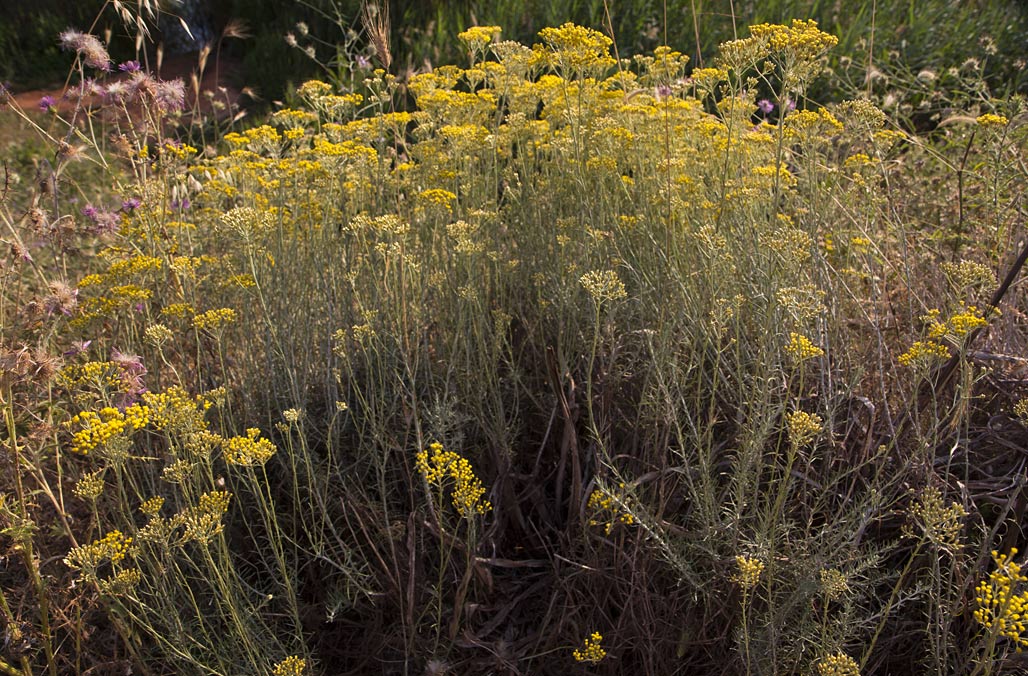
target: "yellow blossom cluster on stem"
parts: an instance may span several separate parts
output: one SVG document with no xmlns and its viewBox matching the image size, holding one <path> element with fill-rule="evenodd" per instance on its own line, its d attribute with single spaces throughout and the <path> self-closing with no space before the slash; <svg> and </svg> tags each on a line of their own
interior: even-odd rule
<svg viewBox="0 0 1028 676">
<path fill-rule="evenodd" d="M 593 632 L 590 636 L 585 639 L 582 647 L 574 650 L 572 655 L 577 662 L 586 662 L 595 663 L 603 660 L 606 656 L 606 652 L 601 645 L 604 636 L 598 632 Z"/>
<path fill-rule="evenodd" d="M 922 493 L 921 498 L 911 507 L 911 512 L 922 530 L 925 539 L 937 546 L 954 551 L 962 547 L 960 536 L 963 526 L 962 520 L 968 514 L 962 505 L 955 503 L 945 504 L 940 490 L 933 486 L 928 486 Z"/>
<path fill-rule="evenodd" d="M 926 368 L 935 362 L 949 357 L 949 350 L 943 345 L 934 341 L 916 341 L 906 352 L 898 357 L 897 361 L 901 365 L 919 370 Z"/>
<path fill-rule="evenodd" d="M 798 364 L 809 359 L 819 357 L 824 355 L 824 351 L 813 343 L 808 337 L 798 333 L 790 332 L 789 340 L 785 346 L 785 350 Z"/>
<path fill-rule="evenodd" d="M 601 489 L 596 489 L 591 493 L 586 507 L 597 516 L 589 520 L 589 526 L 603 526 L 606 536 L 611 533 L 616 522 L 627 525 L 635 524 L 635 519 L 633 515 L 619 508 L 611 494 Z"/>
<path fill-rule="evenodd" d="M 977 124 L 983 127 L 988 127 L 992 126 L 997 127 L 1002 126 L 1006 126 L 1009 122 L 1008 118 L 1002 115 L 989 113 L 978 116 L 976 119 Z"/>
<path fill-rule="evenodd" d="M 173 386 L 161 393 L 144 393 L 143 400 L 148 408 L 152 428 L 159 430 L 166 430 L 175 434 L 183 434 L 205 430 L 207 426 L 204 414 L 212 405 L 210 399 L 201 395 L 194 397 L 178 386 Z"/>
<path fill-rule="evenodd" d="M 940 313 L 937 309 L 931 311 L 923 317 L 928 326 L 928 337 L 935 340 L 950 337 L 960 340 L 973 331 L 987 326 L 987 322 L 982 313 L 976 306 L 964 306 L 962 303 L 961 308 L 944 321 L 939 321 Z"/>
<path fill-rule="evenodd" d="M 274 666 L 272 672 L 273 676 L 303 676 L 306 672 L 306 661 L 298 656 L 289 656 Z"/>
<path fill-rule="evenodd" d="M 263 465 L 278 451 L 273 443 L 267 439 L 259 438 L 260 430 L 256 428 L 248 428 L 244 436 L 237 436 L 224 440 L 224 455 L 226 462 L 232 465 L 245 466 Z"/>
<path fill-rule="evenodd" d="M 71 451 L 85 456 L 118 437 L 128 437 L 137 430 L 144 428 L 149 422 L 149 407 L 133 404 L 123 411 L 109 406 L 96 411 L 84 411 L 72 417 L 69 423 L 80 428 L 73 433 Z"/>
<path fill-rule="evenodd" d="M 219 308 L 210 310 L 198 315 L 194 316 L 192 322 L 197 329 L 214 332 L 226 325 L 233 322 L 237 319 L 237 313 L 232 308 Z"/>
<path fill-rule="evenodd" d="M 798 448 L 806 445 L 813 441 L 823 430 L 823 421 L 820 416 L 802 411 L 794 411 L 786 416 L 786 424 L 789 440 L 792 445 Z"/>
<path fill-rule="evenodd" d="M 613 41 L 608 37 L 599 31 L 569 23 L 556 28 L 552 27 L 545 28 L 539 32 L 540 37 L 552 51 L 553 62 L 570 75 L 587 74 L 596 75 L 615 65 L 615 61 L 608 53 Z"/>
<path fill-rule="evenodd" d="M 821 593 L 830 601 L 837 600 L 850 591 L 849 583 L 845 573 L 835 567 L 828 569 L 822 569 L 819 574 Z"/>
<path fill-rule="evenodd" d="M 462 41 L 470 50 L 475 51 L 483 49 L 484 47 L 497 39 L 501 33 L 501 28 L 498 26 L 474 26 L 458 34 L 458 39 Z"/>
<path fill-rule="evenodd" d="M 416 457 L 416 466 L 427 482 L 442 489 L 445 484 L 452 484 L 451 493 L 453 505 L 464 517 L 469 518 L 477 514 L 482 516 L 492 509 L 489 501 L 482 499 L 485 493 L 485 488 L 475 474 L 469 461 L 453 451 L 444 451 L 442 443 L 431 443 L 429 448 L 418 453 Z"/>
<path fill-rule="evenodd" d="M 739 555 L 735 557 L 737 571 L 732 577 L 732 581 L 739 585 L 745 591 L 753 589 L 758 583 L 761 575 L 766 565 L 757 558 Z"/>
<path fill-rule="evenodd" d="M 196 505 L 185 509 L 174 516 L 171 521 L 173 527 L 183 526 L 182 542 L 196 542 L 204 545 L 208 543 L 223 530 L 222 518 L 228 508 L 231 498 L 231 493 L 227 491 L 213 491 L 202 495 Z"/>
<path fill-rule="evenodd" d="M 976 591 L 974 618 L 983 626 L 990 635 L 1007 638 L 1015 644 L 1018 653 L 1028 646 L 1028 636 L 1025 631 L 1028 626 L 1028 591 L 1017 592 L 1018 587 L 1028 581 L 1028 577 L 1022 573 L 1022 566 L 1014 562 L 1013 558 L 1017 553 L 1017 549 L 1011 549 L 1008 554 L 999 554 L 996 550 L 991 553 L 997 568 L 977 586 Z"/>
<path fill-rule="evenodd" d="M 789 26 L 774 24 L 761 24 L 749 27 L 751 35 L 766 40 L 769 48 L 772 52 L 794 55 L 798 59 L 815 59 L 822 55 L 838 43 L 838 37 L 819 30 L 817 21 L 794 19 Z"/>
<path fill-rule="evenodd" d="M 840 652 L 823 658 L 817 665 L 818 676 L 860 676 L 859 666 L 855 660 L 844 653 Z"/>
<path fill-rule="evenodd" d="M 112 530 L 102 538 L 85 545 L 81 545 L 70 550 L 64 560 L 65 564 L 71 568 L 80 571 L 81 579 L 94 579 L 97 568 L 106 561 L 117 565 L 131 552 L 132 538 L 124 535 L 120 530 Z"/>
</svg>

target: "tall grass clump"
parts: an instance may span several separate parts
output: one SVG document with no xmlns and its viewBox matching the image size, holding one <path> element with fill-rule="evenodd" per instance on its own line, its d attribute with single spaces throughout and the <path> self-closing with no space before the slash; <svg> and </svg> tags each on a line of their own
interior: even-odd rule
<svg viewBox="0 0 1028 676">
<path fill-rule="evenodd" d="M 135 98 L 151 116 L 111 122 L 106 136 L 72 118 L 54 145 L 53 173 L 22 182 L 1 207 L 8 254 L 3 269 L 6 544 L 20 562 L 0 604 L 12 640 L 2 667 L 7 673 L 66 672 L 111 663 L 182 674 L 483 673 L 993 674 L 1017 670 L 1028 594 L 1016 553 L 1024 511 L 1022 448 L 1028 412 L 1021 390 L 1024 300 L 1009 291 L 1024 262 L 1025 103 L 983 96 L 945 119 L 930 136 L 913 136 L 866 98 L 820 108 L 805 98 L 838 40 L 811 21 L 755 25 L 686 77 L 689 57 L 669 47 L 619 61 L 604 33 L 572 24 L 540 30 L 538 45 L 502 41 L 499 27 L 476 27 L 459 35 L 468 61 L 400 79 L 355 59 L 345 83 L 305 82 L 295 105 L 248 129 L 216 129 L 196 148 L 165 121 L 172 84 L 139 78 Z M 115 181 L 86 211 L 68 198 L 95 194 L 58 171 L 70 155 L 101 165 Z"/>
</svg>

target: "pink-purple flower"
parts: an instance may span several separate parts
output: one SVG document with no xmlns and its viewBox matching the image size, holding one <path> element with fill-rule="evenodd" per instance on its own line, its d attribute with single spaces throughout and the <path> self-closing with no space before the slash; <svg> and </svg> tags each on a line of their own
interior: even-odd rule
<svg viewBox="0 0 1028 676">
<path fill-rule="evenodd" d="M 42 111 L 48 111 L 55 105 L 55 101 L 53 97 L 49 95 L 45 95 L 40 98 L 38 105 Z"/>
</svg>

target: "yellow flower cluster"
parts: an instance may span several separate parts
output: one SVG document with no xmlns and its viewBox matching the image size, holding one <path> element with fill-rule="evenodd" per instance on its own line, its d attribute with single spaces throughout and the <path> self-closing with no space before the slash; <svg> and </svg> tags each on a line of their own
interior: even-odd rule
<svg viewBox="0 0 1028 676">
<path fill-rule="evenodd" d="M 197 505 L 187 508 L 175 515 L 171 521 L 172 526 L 183 526 L 182 543 L 193 541 L 203 544 L 207 544 L 223 530 L 222 517 L 227 510 L 231 499 L 231 493 L 227 491 L 214 491 L 201 495 Z"/>
<path fill-rule="evenodd" d="M 615 270 L 604 270 L 602 271 L 591 271 L 584 274 L 580 277 L 579 282 L 596 302 L 600 303 L 623 299 L 627 297 L 626 289 Z"/>
<path fill-rule="evenodd" d="M 501 28 L 497 26 L 474 26 L 458 34 L 458 39 L 462 41 L 471 51 L 480 50 L 490 43 L 495 41 L 501 33 Z"/>
<path fill-rule="evenodd" d="M 174 434 L 184 434 L 205 430 L 207 425 L 203 414 L 213 404 L 208 398 L 201 396 L 192 397 L 180 386 L 173 386 L 160 393 L 143 393 L 143 400 L 148 407 L 150 423 L 156 430 L 166 430 Z"/>
<path fill-rule="evenodd" d="M 69 390 L 84 388 L 94 391 L 120 391 L 122 383 L 121 369 L 115 362 L 109 361 L 99 362 L 95 360 L 81 364 L 72 364 L 66 366 L 58 373 L 57 383 Z"/>
<path fill-rule="evenodd" d="M 603 526 L 606 536 L 612 532 L 615 523 L 630 525 L 636 522 L 633 515 L 618 508 L 612 495 L 601 489 L 596 489 L 591 493 L 586 507 L 603 518 L 593 518 L 589 520 L 589 526 Z"/>
<path fill-rule="evenodd" d="M 1013 412 L 1022 423 L 1023 424 L 1028 424 L 1028 399 L 1021 399 L 1013 406 Z"/>
<path fill-rule="evenodd" d="M 455 452 L 443 450 L 442 444 L 435 442 L 427 449 L 418 453 L 416 457 L 416 466 L 428 483 L 438 486 L 441 490 L 447 481 L 452 481 L 452 501 L 454 506 L 464 517 L 469 518 L 476 514 L 483 515 L 491 510 L 491 503 L 481 498 L 486 492 L 481 482 L 475 475 L 470 462 Z"/>
<path fill-rule="evenodd" d="M 716 86 L 728 78 L 728 72 L 722 68 L 710 67 L 705 68 L 697 68 L 692 71 L 691 78 L 694 84 L 702 90 L 707 91 L 713 91 Z"/>
<path fill-rule="evenodd" d="M 613 43 L 611 39 L 599 31 L 569 23 L 567 23 L 557 28 L 549 27 L 540 31 L 539 35 L 552 51 L 554 65 L 558 65 L 569 74 L 599 74 L 617 63 L 609 54 L 609 48 Z"/>
<path fill-rule="evenodd" d="M 786 425 L 790 443 L 797 448 L 807 445 L 815 439 L 823 430 L 823 421 L 820 416 L 802 411 L 796 411 L 786 415 Z"/>
<path fill-rule="evenodd" d="M 144 338 L 147 343 L 159 348 L 173 339 L 174 335 L 172 331 L 166 325 L 159 323 L 148 325 L 144 331 Z"/>
<path fill-rule="evenodd" d="M 945 505 L 940 490 L 932 485 L 922 491 L 921 498 L 911 507 L 911 512 L 921 528 L 925 538 L 937 546 L 953 550 L 961 549 L 960 533 L 963 527 L 962 519 L 967 516 L 967 512 L 962 505 L 955 503 Z"/>
<path fill-rule="evenodd" d="M 948 336 L 958 339 L 963 338 L 973 331 L 987 326 L 987 322 L 976 306 L 966 306 L 962 305 L 960 310 L 954 313 L 946 321 L 939 321 L 939 310 L 931 310 L 924 318 L 928 325 L 928 334 L 930 338 L 936 340 Z"/>
<path fill-rule="evenodd" d="M 273 676 L 302 676 L 306 671 L 306 661 L 298 656 L 289 656 L 274 666 L 272 672 Z"/>
<path fill-rule="evenodd" d="M 998 126 L 1006 126 L 1009 122 L 1007 117 L 1000 115 L 988 113 L 990 114 L 983 114 L 976 118 L 977 124 L 983 127 Z"/>
<path fill-rule="evenodd" d="M 210 310 L 198 315 L 194 316 L 192 322 L 194 327 L 200 330 L 214 332 L 226 325 L 237 320 L 237 313 L 232 308 L 220 308 Z"/>
<path fill-rule="evenodd" d="M 105 275 L 108 279 L 121 279 L 135 275 L 143 274 L 147 272 L 160 270 L 163 266 L 163 260 L 157 257 L 144 255 L 140 254 L 131 256 L 123 260 L 118 260 L 110 264 Z"/>
<path fill-rule="evenodd" d="M 824 355 L 824 351 L 819 347 L 813 344 L 810 339 L 803 335 L 795 332 L 790 332 L 789 340 L 784 349 L 798 364 L 809 359 L 819 357 Z"/>
<path fill-rule="evenodd" d="M 940 266 L 952 286 L 959 291 L 971 288 L 995 285 L 996 277 L 993 271 L 988 266 L 969 260 L 962 260 L 958 263 L 943 262 Z"/>
<path fill-rule="evenodd" d="M 1028 582 L 1028 577 L 1021 573 L 1022 566 L 1012 560 L 1019 550 L 1012 548 L 1009 554 L 1000 554 L 996 551 L 992 551 L 992 557 L 997 567 L 990 575 L 987 581 L 983 580 L 976 588 L 976 603 L 978 607 L 974 612 L 974 618 L 990 632 L 1006 638 L 1015 643 L 1018 653 L 1028 646 L 1028 638 L 1025 634 L 1028 623 L 1028 591 L 1015 593 L 1016 588 L 1023 583 Z"/>
<path fill-rule="evenodd" d="M 165 143 L 162 149 L 163 152 L 180 160 L 184 160 L 197 154 L 197 149 L 194 147 L 186 144 L 176 145 L 169 143 Z"/>
<path fill-rule="evenodd" d="M 916 341 L 906 352 L 898 357 L 897 361 L 901 365 L 919 370 L 925 369 L 935 362 L 949 357 L 949 351 L 945 346 L 934 341 Z"/>
<path fill-rule="evenodd" d="M 155 496 L 144 501 L 139 508 L 140 512 L 149 517 L 154 517 L 158 515 L 164 504 L 165 500 L 163 497 Z"/>
<path fill-rule="evenodd" d="M 850 589 L 846 575 L 840 570 L 836 568 L 822 569 L 820 572 L 820 589 L 822 594 L 830 601 L 837 600 L 847 593 Z"/>
<path fill-rule="evenodd" d="M 837 37 L 819 30 L 817 22 L 813 20 L 804 20 L 794 19 L 790 26 L 766 24 L 751 26 L 749 30 L 752 35 L 766 40 L 771 51 L 786 55 L 791 55 L 798 59 L 810 60 L 818 58 L 831 48 L 838 44 Z"/>
<path fill-rule="evenodd" d="M 141 581 L 142 575 L 139 569 L 135 568 L 129 568 L 120 570 L 112 576 L 106 579 L 102 579 L 97 582 L 101 593 L 111 596 L 125 595 L 132 591 Z"/>
<path fill-rule="evenodd" d="M 606 656 L 606 652 L 601 645 L 603 637 L 599 632 L 593 632 L 590 636 L 585 639 L 582 647 L 573 651 L 573 657 L 578 662 L 585 662 L 596 663 L 602 661 Z"/>
<path fill-rule="evenodd" d="M 738 571 L 732 577 L 732 581 L 737 584 L 745 590 L 753 589 L 758 583 L 761 575 L 766 565 L 756 558 L 737 555 L 735 559 Z"/>
<path fill-rule="evenodd" d="M 452 202 L 456 200 L 456 195 L 449 191 L 442 189 L 428 189 L 421 192 L 418 197 L 424 204 L 439 206 L 450 210 Z"/>
<path fill-rule="evenodd" d="M 264 465 L 277 451 L 276 447 L 267 439 L 259 439 L 260 430 L 256 428 L 248 428 L 244 436 L 238 436 L 227 439 L 224 443 L 224 456 L 227 463 L 231 465 L 246 466 Z"/>
<path fill-rule="evenodd" d="M 69 423 L 80 427 L 73 435 L 71 448 L 72 452 L 85 455 L 108 444 L 114 438 L 122 436 L 126 437 L 149 424 L 149 408 L 134 403 L 123 411 L 113 407 L 105 407 L 97 411 L 84 411 L 72 417 Z"/>
<path fill-rule="evenodd" d="M 844 653 L 840 652 L 823 658 L 818 664 L 817 668 L 819 676 L 860 676 L 859 666 L 855 660 Z"/>
<path fill-rule="evenodd" d="M 69 551 L 64 561 L 70 568 L 80 571 L 82 579 L 94 579 L 97 567 L 107 561 L 116 564 L 121 562 L 131 551 L 132 538 L 124 535 L 118 530 L 112 530 L 102 538 L 91 543 L 76 547 Z"/>
<path fill-rule="evenodd" d="M 95 500 L 103 493 L 104 487 L 103 470 L 97 470 L 86 474 L 75 484 L 74 493 L 79 497 L 86 500 Z"/>
</svg>

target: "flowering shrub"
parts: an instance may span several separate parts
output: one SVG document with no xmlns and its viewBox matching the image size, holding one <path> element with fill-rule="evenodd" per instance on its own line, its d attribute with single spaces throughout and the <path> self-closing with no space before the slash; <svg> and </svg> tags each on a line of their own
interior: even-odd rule
<svg viewBox="0 0 1028 676">
<path fill-rule="evenodd" d="M 123 639 L 126 662 L 181 673 L 303 674 L 354 671 L 369 656 L 404 672 L 592 669 L 604 673 L 901 673 L 930 662 L 936 673 L 990 672 L 1021 644 L 1016 594 L 992 577 L 972 600 L 963 581 L 983 572 L 975 556 L 1005 532 L 1019 486 L 989 451 L 1020 448 L 1025 406 L 1010 407 L 984 363 L 1019 364 L 1025 300 L 994 293 L 1012 248 L 1024 169 L 1023 100 L 991 101 L 956 117 L 930 139 L 900 130 L 875 102 L 862 97 L 824 109 L 805 98 L 837 40 L 810 21 L 755 26 L 702 68 L 671 47 L 620 60 L 605 33 L 572 24 L 542 30 L 533 46 L 503 40 L 498 26 L 462 32 L 469 62 L 400 77 L 361 65 L 351 87 L 311 80 L 267 120 L 191 146 L 160 118 L 182 104 L 179 88 L 126 65 L 122 79 L 94 83 L 110 101 L 142 103 L 151 117 L 106 120 L 82 103 L 81 114 L 110 127 L 111 144 L 57 149 L 109 168 L 114 190 L 73 211 L 60 174 L 27 183 L 22 210 L 0 203 L 10 253 L 3 264 L 3 396 L 12 499 L 1 512 L 29 578 L 25 603 L 0 605 L 8 625 L 35 631 L 11 669 L 71 670 L 94 645 L 50 638 L 51 601 L 98 609 Z M 68 33 L 81 72 L 111 70 L 97 38 Z M 74 598 L 61 596 L 49 580 L 75 578 Z M 1005 557 L 993 575 L 1020 575 Z"/>
</svg>

